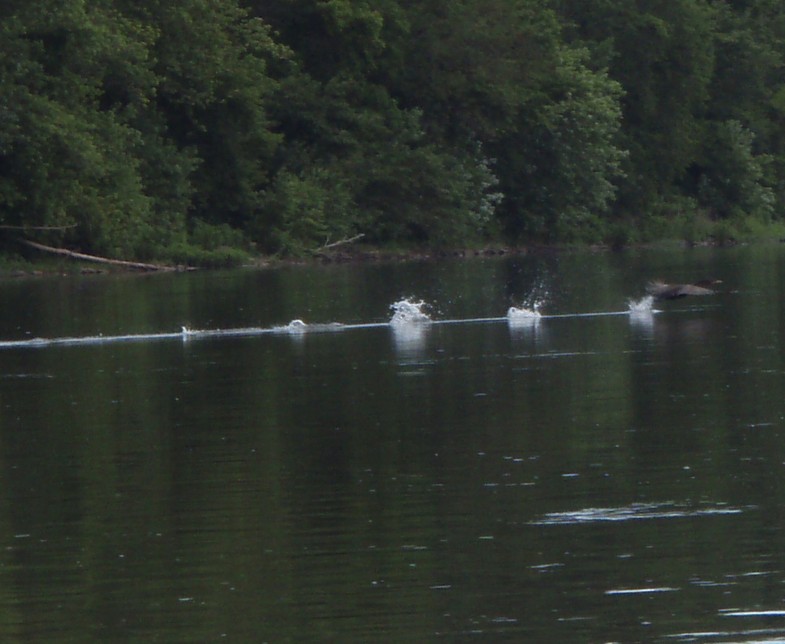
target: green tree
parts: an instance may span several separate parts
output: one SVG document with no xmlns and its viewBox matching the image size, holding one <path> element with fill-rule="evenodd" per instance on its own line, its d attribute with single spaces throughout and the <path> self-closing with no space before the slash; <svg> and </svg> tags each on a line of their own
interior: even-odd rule
<svg viewBox="0 0 785 644">
<path fill-rule="evenodd" d="M 620 87 L 601 70 L 590 69 L 586 53 L 565 45 L 558 17 L 546 0 L 464 0 L 448 3 L 438 0 L 405 3 L 410 35 L 405 44 L 396 45 L 405 51 L 404 64 L 389 81 L 401 103 L 422 109 L 424 126 L 430 138 L 450 148 L 464 150 L 474 161 L 474 167 L 483 169 L 499 180 L 496 188 L 492 179 L 486 186 L 486 203 L 504 229 L 518 239 L 529 237 L 551 240 L 597 236 L 600 221 L 612 203 L 624 153 L 618 144 Z"/>
<path fill-rule="evenodd" d="M 477 237 L 484 231 L 492 210 L 494 178 L 476 143 L 456 145 L 433 135 L 425 126 L 424 111 L 414 102 L 408 106 L 400 90 L 393 91 L 395 73 L 406 67 L 404 45 L 407 41 L 408 17 L 396 2 L 369 3 L 301 0 L 256 8 L 277 29 L 295 54 L 289 68 L 281 70 L 282 78 L 272 113 L 284 138 L 278 158 L 279 166 L 258 231 L 274 230 L 273 247 L 293 250 L 316 246 L 348 234 L 363 233 L 370 242 L 416 241 L 439 245 Z M 262 242 L 264 233 L 255 235 Z"/>
<path fill-rule="evenodd" d="M 708 102 L 714 62 L 715 11 L 711 4 L 702 0 L 639 0 L 632 2 L 609 0 L 588 3 L 577 0 L 559 0 L 558 5 L 563 17 L 571 26 L 573 37 L 586 43 L 600 62 L 609 64 L 609 76 L 619 83 L 624 91 L 621 101 L 623 113 L 622 147 L 630 151 L 625 180 L 620 183 L 619 205 L 626 212 L 643 213 L 668 207 L 668 202 L 682 191 L 681 186 L 689 169 L 702 151 L 702 118 Z"/>
<path fill-rule="evenodd" d="M 125 9 L 158 31 L 152 49 L 155 61 L 154 71 L 158 80 L 155 108 L 163 121 L 165 135 L 180 151 L 187 151 L 186 162 L 193 165 L 189 175 L 192 192 L 189 214 L 191 218 L 228 223 L 241 229 L 256 216 L 264 189 L 269 183 L 272 159 L 280 138 L 273 132 L 266 108 L 266 99 L 275 88 L 275 82 L 267 72 L 267 64 L 287 55 L 287 51 L 274 41 L 267 26 L 260 20 L 252 17 L 234 1 L 189 0 L 173 3 L 160 0 L 147 0 L 141 3 L 127 2 Z"/>
<path fill-rule="evenodd" d="M 422 109 L 428 133 L 450 141 L 472 145 L 475 140 L 487 142 L 504 136 L 509 128 L 515 126 L 519 106 L 546 81 L 558 63 L 560 27 L 546 0 L 457 0 L 451 3 L 440 0 L 402 0 L 409 26 L 404 38 L 394 46 L 404 53 L 398 57 L 404 62 L 401 66 L 390 70 L 389 84 L 403 105 Z"/>
<path fill-rule="evenodd" d="M 603 237 L 607 227 L 605 219 L 615 199 L 616 181 L 623 176 L 621 167 L 626 155 L 619 145 L 621 88 L 604 73 L 591 71 L 585 64 L 586 52 L 564 49 L 560 63 L 547 83 L 541 86 L 539 96 L 521 106 L 518 117 L 518 127 L 498 144 L 499 168 L 505 200 L 503 212 L 506 228 L 514 237 L 552 241 L 597 241 Z"/>
<path fill-rule="evenodd" d="M 768 156 L 753 153 L 754 134 L 737 121 L 732 120 L 713 124 L 706 145 L 706 152 L 698 182 L 698 200 L 714 218 L 742 217 L 752 215 L 764 221 L 769 221 L 774 213 L 775 195 L 770 186 L 766 185 L 766 165 L 769 160 Z"/>
<path fill-rule="evenodd" d="M 704 147 L 703 153 L 692 170 L 700 204 L 719 217 L 750 215 L 766 220 L 783 211 L 785 203 L 785 138 L 781 132 L 785 110 L 785 9 L 780 3 L 763 0 L 717 4 L 717 28 L 715 44 L 715 69 L 710 88 L 711 100 L 707 108 Z"/>
<path fill-rule="evenodd" d="M 146 64 L 145 34 L 138 24 L 123 19 L 107 6 L 90 7 L 78 0 L 62 2 L 23 3 L 12 9 L 0 24 L 0 74 L 3 92 L 0 142 L 0 217 L 6 224 L 24 226 L 74 226 L 68 236 L 85 246 L 111 254 L 134 253 L 143 241 L 152 212 L 139 175 L 139 163 L 133 152 L 139 142 L 138 133 L 126 123 L 121 107 L 108 98 L 107 88 L 115 81 L 124 88 L 125 107 L 131 111 L 133 103 L 145 103 L 153 86 Z"/>
</svg>

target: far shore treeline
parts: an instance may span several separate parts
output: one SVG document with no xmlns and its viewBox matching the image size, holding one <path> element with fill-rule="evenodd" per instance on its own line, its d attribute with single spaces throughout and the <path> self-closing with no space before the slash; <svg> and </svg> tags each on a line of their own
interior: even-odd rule
<svg viewBox="0 0 785 644">
<path fill-rule="evenodd" d="M 0 250 L 20 253 L 19 238 L 108 257 L 200 263 L 233 263 L 250 254 L 297 255 L 362 235 L 362 243 L 381 248 L 456 248 L 486 244 L 628 243 L 673 237 L 696 241 L 775 230 L 785 222 L 785 3 L 777 0 L 157 0 L 4 0 L 0 5 Z"/>
</svg>

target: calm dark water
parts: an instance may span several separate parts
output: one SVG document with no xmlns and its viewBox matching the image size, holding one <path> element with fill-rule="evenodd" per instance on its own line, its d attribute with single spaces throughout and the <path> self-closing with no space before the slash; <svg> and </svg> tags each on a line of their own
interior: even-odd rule
<svg viewBox="0 0 785 644">
<path fill-rule="evenodd" d="M 95 337 L 83 344 L 7 345 L 0 350 L 0 641 L 108 640 L 177 642 L 232 641 L 766 641 L 785 636 L 785 246 L 616 253 L 589 253 L 398 265 L 299 267 L 277 270 L 10 281 L 1 283 L 0 341 Z M 657 305 L 661 313 L 630 316 L 627 301 L 641 299 L 646 279 L 694 280 L 709 276 L 724 279 L 719 295 Z M 423 300 L 434 324 L 396 330 L 388 325 L 391 303 Z M 549 317 L 516 326 L 505 319 L 507 309 L 537 302 Z M 183 326 L 193 329 L 262 328 L 257 335 L 175 337 Z M 342 323 L 350 327 L 301 333 L 266 332 L 296 319 L 313 324 Z"/>
</svg>

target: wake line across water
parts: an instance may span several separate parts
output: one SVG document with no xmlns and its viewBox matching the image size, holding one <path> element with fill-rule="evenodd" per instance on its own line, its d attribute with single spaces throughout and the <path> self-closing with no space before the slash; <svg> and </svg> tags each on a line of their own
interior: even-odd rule
<svg viewBox="0 0 785 644">
<path fill-rule="evenodd" d="M 48 338 L 35 338 L 19 340 L 0 340 L 0 349 L 41 348 L 60 346 L 72 346 L 99 345 L 115 343 L 146 342 L 172 340 L 188 341 L 209 338 L 245 337 L 267 335 L 296 335 L 389 327 L 397 331 L 427 328 L 436 325 L 472 324 L 507 322 L 511 327 L 536 326 L 541 320 L 591 317 L 652 315 L 660 312 L 651 308 L 651 298 L 645 298 L 640 302 L 630 302 L 628 311 L 618 311 L 556 314 L 541 314 L 536 307 L 531 309 L 511 307 L 505 316 L 434 320 L 426 311 L 428 305 L 422 301 L 402 300 L 391 305 L 393 315 L 389 321 L 350 324 L 336 323 L 308 324 L 299 319 L 292 320 L 289 324 L 267 327 L 246 327 L 222 329 L 193 329 L 183 326 L 179 332 L 168 332 L 110 335 L 100 335 Z"/>
</svg>

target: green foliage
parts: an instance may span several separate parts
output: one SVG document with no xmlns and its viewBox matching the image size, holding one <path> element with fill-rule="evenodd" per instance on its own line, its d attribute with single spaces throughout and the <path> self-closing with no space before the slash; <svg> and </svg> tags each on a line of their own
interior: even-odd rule
<svg viewBox="0 0 785 644">
<path fill-rule="evenodd" d="M 128 125 L 119 107 L 102 109 L 108 79 L 126 73 L 127 109 L 132 102 L 143 103 L 150 90 L 150 78 L 144 70 L 144 51 L 135 40 L 142 30 L 130 21 L 120 19 L 110 10 L 96 8 L 89 12 L 84 3 L 73 0 L 32 7 L 27 5 L 0 26 L 2 78 L 5 99 L 2 156 L 2 188 L 0 192 L 0 220 L 12 225 L 63 226 L 78 225 L 72 238 L 92 249 L 109 254 L 136 254 L 143 245 L 151 217 L 151 198 L 146 192 L 139 175 L 139 162 L 133 151 L 141 144 L 138 132 Z"/>
<path fill-rule="evenodd" d="M 238 262 L 252 246 L 264 252 L 298 255 L 360 233 L 374 244 L 470 245 L 504 233 L 516 241 L 628 243 L 676 234 L 694 240 L 743 234 L 784 218 L 785 188 L 785 11 L 774 1 L 710 2 L 703 0 L 596 0 L 357 0 L 184 0 L 174 3 L 161 0 L 9 0 L 0 6 L 0 226 L 59 227 L 41 239 L 100 254 L 133 258 L 169 257 L 208 265 Z"/>
<path fill-rule="evenodd" d="M 462 151 L 451 155 L 435 146 L 422 145 L 418 146 L 391 146 L 369 161 L 365 182 L 358 197 L 359 205 L 369 218 L 368 228 L 373 230 L 372 240 L 384 242 L 414 240 L 436 246 L 452 245 L 470 242 L 482 236 L 488 229 L 498 196 L 493 190 L 496 180 L 479 149 L 474 156 Z"/>
<path fill-rule="evenodd" d="M 262 214 L 253 230 L 254 237 L 262 246 L 285 252 L 299 253 L 352 234 L 363 233 L 368 241 L 382 243 L 413 240 L 434 245 L 453 243 L 482 234 L 493 213 L 493 176 L 478 144 L 459 148 L 430 141 L 423 127 L 421 109 L 403 109 L 385 88 L 376 83 L 343 75 L 323 84 L 310 79 L 300 82 L 298 71 L 297 82 L 283 82 L 276 112 L 286 141 L 281 147 L 281 167 L 267 196 Z"/>
<path fill-rule="evenodd" d="M 257 227 L 250 232 L 265 245 L 265 250 L 286 255 L 301 255 L 345 234 L 345 215 L 353 207 L 346 187 L 335 181 L 335 177 L 324 168 L 314 167 L 301 177 L 287 171 L 279 172 L 273 185 L 267 196 L 264 210 L 268 213 L 263 221 L 257 222 Z"/>
<path fill-rule="evenodd" d="M 666 193 L 675 193 L 682 178 L 699 153 L 701 146 L 701 115 L 709 101 L 709 87 L 712 77 L 715 21 L 713 7 L 707 3 L 688 0 L 650 1 L 631 3 L 608 0 L 590 3 L 579 0 L 565 0 L 560 3 L 565 14 L 577 27 L 577 37 L 588 42 L 592 51 L 601 51 L 609 61 L 609 75 L 623 87 L 622 106 L 624 123 L 622 145 L 630 152 L 626 170 L 627 181 L 620 182 L 620 206 L 632 210 L 646 210 Z"/>
<path fill-rule="evenodd" d="M 480 140 L 484 142 L 504 135 L 506 129 L 514 125 L 520 104 L 533 94 L 537 95 L 558 63 L 560 44 L 560 27 L 556 16 L 544 0 L 456 0 L 452 2 L 428 0 L 413 2 L 403 2 L 410 24 L 406 42 L 396 43 L 402 50 L 404 64 L 390 80 L 395 92 L 406 105 L 423 108 L 427 130 L 454 140 Z"/>
<path fill-rule="evenodd" d="M 268 183 L 272 157 L 279 141 L 268 119 L 265 101 L 276 85 L 267 72 L 267 62 L 287 55 L 286 49 L 274 42 L 268 28 L 260 21 L 251 17 L 233 1 L 188 0 L 179 3 L 157 2 L 136 3 L 142 16 L 160 31 L 152 50 L 156 60 L 155 71 L 159 80 L 156 99 L 158 112 L 164 120 L 166 130 L 178 149 L 192 150 L 197 161 L 190 174 L 192 193 L 189 214 L 202 219 L 227 222 L 239 227 L 253 218 L 259 206 L 262 192 Z"/>
<path fill-rule="evenodd" d="M 733 216 L 752 215 L 764 221 L 768 220 L 773 216 L 775 199 L 772 189 L 765 184 L 765 166 L 767 162 L 767 155 L 755 155 L 753 149 L 754 135 L 738 121 L 731 120 L 713 124 L 712 136 L 708 137 L 704 163 L 698 184 L 698 196 L 700 204 L 706 207 L 716 218 L 728 218 Z"/>
<path fill-rule="evenodd" d="M 548 241 L 597 241 L 602 232 L 602 219 L 612 204 L 616 189 L 614 181 L 623 176 L 621 166 L 626 154 L 618 145 L 620 118 L 619 98 L 622 89 L 603 72 L 593 72 L 584 63 L 586 52 L 565 50 L 549 84 L 548 94 L 521 107 L 518 127 L 499 147 L 506 204 L 505 213 L 507 228 L 517 237 L 535 238 Z"/>
<path fill-rule="evenodd" d="M 178 264 L 213 268 L 238 266 L 249 261 L 249 245 L 242 232 L 231 227 L 227 224 L 212 224 L 195 218 L 191 224 L 191 229 L 187 239 L 179 239 L 154 246 L 154 257 L 159 260 L 163 260 Z"/>
<path fill-rule="evenodd" d="M 179 242 L 165 249 L 159 257 L 163 259 L 177 265 L 207 268 L 230 268 L 240 266 L 246 263 L 249 258 L 249 254 L 241 249 L 226 247 L 221 247 L 211 250 L 186 242 Z"/>
</svg>

